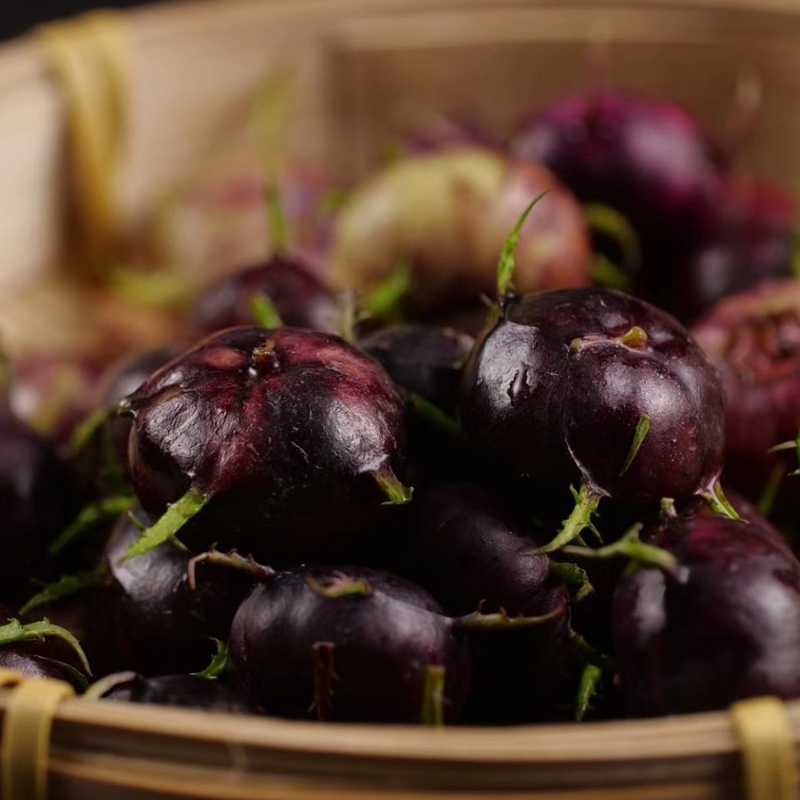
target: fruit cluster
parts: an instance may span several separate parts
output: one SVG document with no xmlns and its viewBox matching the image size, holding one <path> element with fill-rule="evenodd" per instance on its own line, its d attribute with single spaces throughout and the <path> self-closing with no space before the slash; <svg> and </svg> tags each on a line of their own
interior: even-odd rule
<svg viewBox="0 0 800 800">
<path fill-rule="evenodd" d="M 74 361 L 71 391 L 57 400 L 54 359 L 6 367 L 6 400 L 0 412 L 0 541 L 4 550 L 0 666 L 70 681 L 90 699 L 103 698 L 332 721 L 498 724 L 585 717 L 659 715 L 717 709 L 749 696 L 800 697 L 800 568 L 790 539 L 798 518 L 794 477 L 800 445 L 800 287 L 792 276 L 794 205 L 773 188 L 730 177 L 731 150 L 715 142 L 688 113 L 673 105 L 607 93 L 562 101 L 526 117 L 506 149 L 459 126 L 411 139 L 403 157 L 351 191 L 326 238 L 327 271 L 315 270 L 284 244 L 267 260 L 207 287 L 186 322 L 187 340 L 125 359 L 98 378 L 95 365 Z M 46 421 L 53 438 L 33 432 Z"/>
</svg>

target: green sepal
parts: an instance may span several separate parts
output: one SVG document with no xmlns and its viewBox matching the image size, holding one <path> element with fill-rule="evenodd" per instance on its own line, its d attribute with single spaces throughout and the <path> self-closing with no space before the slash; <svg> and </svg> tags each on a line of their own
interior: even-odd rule
<svg viewBox="0 0 800 800">
<path fill-rule="evenodd" d="M 211 680 L 216 679 L 225 673 L 228 668 L 229 662 L 229 650 L 226 643 L 217 639 L 213 639 L 216 645 L 216 651 L 211 661 L 207 667 L 200 672 L 192 673 L 193 676 Z"/>
<path fill-rule="evenodd" d="M 497 295 L 500 302 L 513 291 L 513 281 L 516 264 L 515 253 L 520 241 L 522 229 L 530 213 L 539 201 L 549 193 L 545 191 L 534 198 L 522 213 L 512 231 L 505 242 L 499 258 L 497 270 Z"/>
<path fill-rule="evenodd" d="M 58 554 L 68 545 L 102 523 L 116 518 L 133 508 L 136 502 L 134 497 L 114 497 L 101 499 L 84 507 L 73 522 L 62 532 L 50 546 L 47 554 L 52 557 Z"/>
<path fill-rule="evenodd" d="M 576 696 L 574 712 L 574 719 L 578 722 L 582 721 L 591 707 L 591 702 L 596 694 L 598 685 L 602 679 L 603 673 L 601 669 L 593 664 L 586 664 L 583 668 Z"/>
<path fill-rule="evenodd" d="M 71 575 L 63 575 L 56 581 L 45 586 L 35 595 L 28 600 L 19 610 L 20 616 L 25 616 L 36 608 L 72 596 L 88 589 L 102 587 L 108 582 L 109 576 L 108 566 L 104 564 L 92 571 Z"/>
<path fill-rule="evenodd" d="M 530 552 L 533 555 L 547 554 L 561 549 L 577 538 L 587 527 L 600 539 L 599 533 L 592 522 L 592 516 L 596 513 L 602 497 L 593 491 L 584 483 L 579 490 L 569 487 L 575 501 L 575 505 L 570 515 L 562 524 L 561 529 L 554 539 L 547 544 Z"/>
<path fill-rule="evenodd" d="M 627 455 L 619 476 L 622 477 L 629 470 L 639 451 L 651 428 L 651 418 L 647 415 L 641 415 L 637 423 L 632 444 Z"/>
<path fill-rule="evenodd" d="M 44 618 L 40 621 L 23 624 L 17 619 L 12 619 L 6 624 L 0 627 L 0 647 L 22 641 L 43 640 L 48 637 L 60 638 L 70 646 L 78 657 L 87 675 L 91 675 L 91 669 L 87 658 L 80 644 L 73 634 L 64 628 L 50 623 L 48 619 Z"/>
</svg>

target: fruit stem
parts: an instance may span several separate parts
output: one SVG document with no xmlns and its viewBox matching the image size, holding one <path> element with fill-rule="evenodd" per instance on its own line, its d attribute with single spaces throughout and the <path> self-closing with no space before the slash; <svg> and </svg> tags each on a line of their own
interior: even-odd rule
<svg viewBox="0 0 800 800">
<path fill-rule="evenodd" d="M 69 454 L 73 458 L 83 452 L 88 445 L 112 417 L 117 415 L 118 411 L 117 407 L 103 407 L 93 412 L 81 422 L 72 434 L 68 447 Z"/>
<path fill-rule="evenodd" d="M 73 522 L 62 532 L 50 546 L 47 554 L 52 557 L 61 552 L 66 546 L 104 522 L 117 517 L 133 508 L 136 502 L 135 498 L 129 497 L 114 497 L 103 499 L 84 507 Z"/>
<path fill-rule="evenodd" d="M 617 541 L 599 548 L 593 548 L 573 546 L 563 547 L 562 554 L 588 559 L 603 560 L 616 557 L 626 557 L 639 564 L 658 568 L 672 575 L 676 575 L 679 567 L 679 563 L 675 556 L 661 548 L 642 542 L 639 537 L 642 528 L 642 524 L 636 524 Z"/>
<path fill-rule="evenodd" d="M 411 502 L 413 494 L 413 487 L 406 487 L 395 474 L 393 470 L 390 466 L 385 465 L 374 472 L 370 473 L 387 499 L 382 505 L 404 505 Z"/>
<path fill-rule="evenodd" d="M 528 217 L 534 206 L 549 192 L 545 191 L 536 196 L 525 209 L 505 242 L 499 258 L 497 272 L 497 287 L 498 303 L 502 306 L 503 302 L 513 291 L 513 280 L 516 267 L 515 251 L 519 244 L 521 237 L 521 231 Z"/>
<path fill-rule="evenodd" d="M 726 517 L 732 520 L 741 521 L 741 517 L 726 498 L 719 480 L 716 480 L 708 490 L 699 494 L 711 507 L 715 514 Z"/>
<path fill-rule="evenodd" d="M 565 562 L 556 562 L 551 560 L 549 563 L 549 572 L 566 585 L 578 588 L 571 600 L 573 604 L 579 603 L 587 597 L 594 593 L 594 588 L 589 580 L 588 575 L 584 569 L 576 564 Z"/>
<path fill-rule="evenodd" d="M 126 683 L 138 677 L 136 672 L 130 671 L 124 671 L 105 676 L 92 684 L 82 696 L 81 700 L 91 700 L 96 701 L 102 699 L 103 695 L 118 685 Z"/>
<path fill-rule="evenodd" d="M 7 624 L 0 627 L 0 647 L 20 641 L 41 640 L 47 637 L 54 637 L 62 639 L 71 647 L 78 657 L 83 668 L 87 675 L 91 676 L 91 670 L 86 656 L 80 644 L 73 634 L 64 628 L 51 623 L 45 618 L 39 621 L 22 625 L 18 619 L 12 619 Z"/>
<path fill-rule="evenodd" d="M 497 613 L 485 613 L 478 611 L 459 617 L 452 618 L 453 629 L 474 632 L 508 630 L 531 627 L 549 622 L 566 613 L 567 605 L 562 603 L 546 614 L 535 616 L 524 616 L 510 617 L 502 607 Z"/>
<path fill-rule="evenodd" d="M 463 430 L 458 420 L 449 415 L 436 405 L 422 396 L 416 393 L 411 393 L 411 399 L 414 410 L 420 418 L 452 439 L 459 440 L 463 439 Z"/>
<path fill-rule="evenodd" d="M 226 643 L 218 639 L 214 639 L 216 646 L 216 651 L 209 665 L 203 670 L 192 674 L 195 676 L 211 680 L 219 678 L 227 670 L 229 662 L 229 651 Z"/>
<path fill-rule="evenodd" d="M 314 661 L 314 700 L 313 707 L 316 711 L 317 720 L 322 722 L 330 720 L 332 715 L 333 682 L 336 678 L 334 664 L 335 644 L 331 642 L 317 642 L 311 647 Z"/>
<path fill-rule="evenodd" d="M 576 696 L 574 712 L 574 720 L 581 723 L 591 706 L 591 702 L 597 691 L 597 687 L 602 677 L 603 673 L 601 669 L 593 664 L 586 664 L 583 668 Z"/>
<path fill-rule="evenodd" d="M 781 464 L 777 464 L 771 471 L 757 504 L 758 511 L 765 517 L 769 517 L 772 513 L 779 490 L 786 474 L 785 467 Z"/>
<path fill-rule="evenodd" d="M 181 498 L 169 506 L 165 513 L 132 544 L 122 559 L 123 562 L 148 553 L 168 541 L 173 540 L 178 532 L 205 507 L 212 497 L 194 489 L 190 488 Z"/>
<path fill-rule="evenodd" d="M 641 415 L 637 423 L 631 447 L 627 455 L 619 476 L 622 477 L 629 470 L 651 428 L 651 418 L 647 415 Z"/>
<path fill-rule="evenodd" d="M 45 586 L 19 609 L 19 615 L 24 616 L 36 608 L 64 598 L 72 596 L 86 590 L 103 586 L 108 582 L 109 572 L 107 565 L 103 564 L 94 570 L 74 575 L 63 575 L 56 581 Z"/>
<path fill-rule="evenodd" d="M 283 327 L 284 323 L 280 315 L 270 297 L 266 293 L 261 293 L 254 296 L 251 300 L 251 312 L 254 323 L 259 327 L 267 329 L 274 329 Z"/>
<path fill-rule="evenodd" d="M 563 523 L 560 531 L 553 540 L 544 546 L 530 552 L 531 555 L 547 554 L 561 549 L 578 537 L 584 529 L 589 528 L 600 538 L 590 519 L 597 511 L 601 496 L 589 489 L 584 483 L 577 492 L 571 486 L 571 491 L 576 502 L 571 514 Z"/>
<path fill-rule="evenodd" d="M 285 252 L 288 245 L 288 227 L 280 190 L 277 183 L 267 186 L 266 193 L 269 221 L 270 246 L 273 254 Z"/>
<path fill-rule="evenodd" d="M 571 631 L 570 642 L 572 649 L 577 658 L 585 664 L 591 664 L 608 673 L 613 674 L 616 670 L 616 665 L 614 659 L 596 648 L 587 642 L 585 638 L 573 630 Z"/>
<path fill-rule="evenodd" d="M 420 723 L 425 726 L 438 727 L 444 727 L 444 697 L 446 670 L 444 666 L 438 665 L 427 665 L 425 669 L 420 716 Z"/>
<path fill-rule="evenodd" d="M 196 571 L 197 565 L 205 562 L 241 571 L 251 576 L 258 582 L 266 583 L 278 574 L 272 568 L 260 564 L 254 560 L 252 556 L 244 557 L 234 550 L 227 553 L 223 553 L 213 548 L 192 558 L 189 562 L 187 568 L 188 584 L 193 591 L 197 588 Z"/>
<path fill-rule="evenodd" d="M 778 453 L 783 451 L 792 450 L 796 450 L 798 461 L 800 461 L 800 430 L 796 438 L 796 439 L 781 443 L 782 444 L 777 445 L 769 450 L 770 454 Z M 800 469 L 790 473 L 791 476 L 800 475 Z"/>
<path fill-rule="evenodd" d="M 362 303 L 362 310 L 367 317 L 378 319 L 384 322 L 395 324 L 402 321 L 401 302 L 408 293 L 412 284 L 412 273 L 411 263 L 408 258 L 403 258 L 389 276 L 364 296 Z"/>
<path fill-rule="evenodd" d="M 584 204 L 584 217 L 591 233 L 600 235 L 612 240 L 618 245 L 622 258 L 621 270 L 615 264 L 611 264 L 619 273 L 626 283 L 625 287 L 614 286 L 610 288 L 631 288 L 631 280 L 628 273 L 633 272 L 640 268 L 642 263 L 641 248 L 639 237 L 634 227 L 628 218 L 612 207 L 597 203 Z"/>
</svg>

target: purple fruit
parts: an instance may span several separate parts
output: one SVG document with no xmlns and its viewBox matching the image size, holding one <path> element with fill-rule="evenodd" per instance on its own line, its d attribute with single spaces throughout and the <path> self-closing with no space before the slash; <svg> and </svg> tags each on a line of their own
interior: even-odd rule
<svg viewBox="0 0 800 800">
<path fill-rule="evenodd" d="M 122 672 L 105 678 L 90 690 L 92 697 L 98 699 L 176 707 L 183 707 L 235 714 L 248 714 L 253 712 L 244 699 L 224 683 L 193 675 L 176 674 L 148 678 L 133 672 Z"/>
<path fill-rule="evenodd" d="M 693 321 L 724 297 L 742 291 L 765 281 L 791 276 L 797 218 L 796 204 L 792 198 L 764 183 L 735 183 L 725 192 L 711 228 L 700 243 L 681 264 L 677 275 L 670 278 L 675 297 L 660 291 L 658 297 L 684 320 Z"/>
<path fill-rule="evenodd" d="M 431 490 L 411 506 L 412 514 L 404 540 L 407 553 L 406 573 L 438 599 L 450 615 L 462 615 L 480 607 L 485 613 L 504 610 L 513 616 L 535 616 L 564 610 L 548 624 L 473 641 L 474 668 L 472 689 L 467 714 L 471 721 L 487 724 L 532 721 L 552 712 L 553 698 L 563 681 L 570 637 L 569 594 L 546 555 L 531 555 L 548 537 L 539 537 L 504 503 L 481 488 L 470 484 L 452 484 Z"/>
<path fill-rule="evenodd" d="M 724 300 L 692 329 L 696 339 L 720 374 L 726 402 L 726 428 L 727 450 L 726 479 L 733 486 L 751 497 L 759 497 L 776 469 L 782 473 L 798 468 L 795 453 L 770 454 L 770 448 L 797 437 L 800 426 L 800 282 L 788 280 L 768 283 L 742 294 Z"/>
<path fill-rule="evenodd" d="M 163 514 L 170 504 L 174 504 L 130 555 L 141 553 L 171 538 L 189 518 L 195 517 L 193 546 L 216 543 L 250 552 L 269 564 L 298 563 L 308 559 L 324 559 L 347 548 L 385 515 L 384 501 L 407 502 L 411 496 L 394 475 L 403 465 L 406 406 L 388 376 L 376 362 L 334 335 L 293 329 L 238 328 L 208 338 L 155 374 L 142 388 L 122 402 L 134 417 L 129 456 L 133 484 L 144 508 L 153 515 Z"/>
<path fill-rule="evenodd" d="M 360 340 L 358 345 L 382 365 L 397 385 L 426 399 L 445 412 L 454 413 L 463 367 L 475 342 L 472 337 L 449 328 L 420 324 L 406 324 L 386 327 Z"/>
<path fill-rule="evenodd" d="M 164 546 L 137 558 L 123 561 L 124 554 L 140 535 L 139 530 L 126 514 L 122 516 L 106 549 L 105 560 L 111 576 L 106 601 L 113 610 L 114 622 L 108 645 L 114 652 L 116 664 L 149 675 L 198 670 L 205 666 L 213 650 L 212 637 L 227 638 L 231 622 L 238 607 L 253 585 L 252 576 L 211 564 L 197 564 L 195 587 L 190 586 L 189 570 L 193 555 L 172 546 Z M 142 520 L 149 521 L 139 508 L 134 513 Z"/>
<path fill-rule="evenodd" d="M 457 720 L 469 686 L 470 660 L 468 645 L 432 598 L 420 588 L 393 575 L 363 568 L 334 568 L 307 567 L 281 573 L 271 581 L 258 586 L 239 608 L 231 628 L 230 651 L 234 686 L 240 688 L 252 702 L 271 714 L 295 718 L 315 717 L 335 721 L 374 721 L 418 723 L 426 716 L 426 705 L 436 699 L 431 696 L 431 676 L 444 680 L 434 694 L 443 692 L 443 713 L 446 720 Z"/>
<path fill-rule="evenodd" d="M 70 523 L 81 507 L 82 499 L 74 477 L 58 456 L 52 443 L 39 435 L 5 409 L 0 409 L 0 542 L 3 555 L 0 579 L 3 585 L 4 599 L 10 599 L 29 589 L 33 578 L 42 577 L 47 564 L 47 549 L 54 538 Z"/>
<path fill-rule="evenodd" d="M 717 517 L 674 518 L 648 537 L 650 542 L 672 553 L 680 564 L 674 577 L 651 567 L 623 576 L 615 593 L 612 616 L 621 684 L 628 712 L 636 717 L 722 709 L 742 698 L 771 695 L 786 699 L 800 697 L 800 564 L 787 550 L 754 525 Z"/>
<path fill-rule="evenodd" d="M 722 394 L 715 372 L 684 328 L 668 315 L 642 301 L 617 292 L 583 288 L 506 299 L 500 319 L 483 334 L 466 368 L 462 413 L 466 435 L 480 457 L 496 473 L 516 482 L 524 495 L 547 499 L 548 492 L 581 482 L 579 509 L 584 524 L 600 496 L 633 503 L 710 493 L 722 469 L 724 430 Z"/>
<path fill-rule="evenodd" d="M 554 172 L 582 201 L 610 206 L 628 218 L 640 235 L 647 263 L 649 254 L 691 244 L 706 228 L 721 186 L 721 151 L 689 113 L 676 105 L 623 95 L 603 93 L 598 96 L 563 99 L 534 112 L 524 119 L 511 145 L 512 152 L 519 157 L 542 163 Z"/>
<path fill-rule="evenodd" d="M 225 278 L 208 289 L 196 304 L 193 316 L 193 328 L 202 336 L 235 326 L 259 324 L 254 314 L 254 303 L 264 297 L 268 298 L 284 325 L 336 333 L 337 303 L 330 290 L 302 262 L 282 254 L 273 256 L 266 262 Z"/>
</svg>

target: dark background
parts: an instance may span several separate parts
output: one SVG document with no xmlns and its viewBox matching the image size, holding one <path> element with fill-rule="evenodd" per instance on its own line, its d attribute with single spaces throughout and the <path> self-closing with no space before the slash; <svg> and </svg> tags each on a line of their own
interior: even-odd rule
<svg viewBox="0 0 800 800">
<path fill-rule="evenodd" d="M 143 5 L 146 0 L 108 0 L 91 2 L 91 0 L 0 0 L 0 39 L 10 38 L 24 32 L 36 24 L 54 19 L 73 15 L 82 11 L 100 7 L 105 8 L 111 7 L 124 8 L 137 5 Z"/>
</svg>

